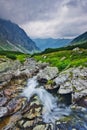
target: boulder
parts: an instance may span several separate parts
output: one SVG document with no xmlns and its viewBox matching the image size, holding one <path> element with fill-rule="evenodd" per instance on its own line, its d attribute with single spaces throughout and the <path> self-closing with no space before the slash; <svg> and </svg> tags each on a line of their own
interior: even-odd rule
<svg viewBox="0 0 87 130">
<path fill-rule="evenodd" d="M 67 75 L 59 75 L 58 77 L 54 79 L 54 82 L 58 85 L 65 84 L 63 83 L 67 81 L 69 76 Z"/>
<path fill-rule="evenodd" d="M 71 86 L 67 86 L 67 83 L 66 83 L 62 85 L 61 84 L 58 92 L 60 94 L 65 94 L 73 92 L 73 90 L 71 84 L 69 85 Z"/>
<path fill-rule="evenodd" d="M 45 79 L 50 80 L 56 77 L 58 73 L 58 71 L 57 67 L 50 67 L 48 66 L 44 69 L 39 71 L 38 75 L 37 73 L 37 78 L 42 79 L 42 78 Z"/>
<path fill-rule="evenodd" d="M 86 97 L 87 93 L 87 70 L 84 66 L 84 68 L 77 67 L 79 68 L 71 68 L 65 71 L 60 73 L 57 78 L 54 79 L 54 82 L 58 85 L 60 86 L 59 89 L 58 93 L 61 94 L 65 94 L 72 93 L 72 101 L 75 102 L 75 100 L 84 96 L 85 95 Z"/>
</svg>

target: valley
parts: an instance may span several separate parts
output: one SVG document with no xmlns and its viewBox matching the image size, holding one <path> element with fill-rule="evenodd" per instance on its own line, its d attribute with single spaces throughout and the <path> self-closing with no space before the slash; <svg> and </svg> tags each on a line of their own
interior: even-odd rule
<svg viewBox="0 0 87 130">
<path fill-rule="evenodd" d="M 58 130 L 87 130 L 87 42 L 86 40 L 87 36 L 87 32 L 84 33 L 72 40 L 70 39 L 53 39 L 49 38 L 47 39 L 43 39 L 44 43 L 41 47 L 40 45 L 42 41 L 38 41 L 38 46 L 34 41 L 30 39 L 24 31 L 19 26 L 15 24 L 10 21 L 0 19 L 0 78 L 0 130 Z"/>
</svg>

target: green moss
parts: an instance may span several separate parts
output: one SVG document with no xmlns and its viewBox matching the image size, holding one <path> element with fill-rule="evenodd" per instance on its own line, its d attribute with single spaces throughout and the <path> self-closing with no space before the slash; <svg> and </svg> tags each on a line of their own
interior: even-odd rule
<svg viewBox="0 0 87 130">
<path fill-rule="evenodd" d="M 68 117 L 64 117 L 60 119 L 60 122 L 67 122 L 71 121 L 73 117 L 71 116 L 66 116 Z"/>
<path fill-rule="evenodd" d="M 73 76 L 73 72 L 70 72 L 70 76 L 69 76 L 72 80 Z"/>
<path fill-rule="evenodd" d="M 19 55 L 17 56 L 17 60 L 19 60 L 22 64 L 26 59 L 26 55 Z"/>
<path fill-rule="evenodd" d="M 48 80 L 47 85 L 49 85 L 53 84 L 53 80 Z"/>
</svg>

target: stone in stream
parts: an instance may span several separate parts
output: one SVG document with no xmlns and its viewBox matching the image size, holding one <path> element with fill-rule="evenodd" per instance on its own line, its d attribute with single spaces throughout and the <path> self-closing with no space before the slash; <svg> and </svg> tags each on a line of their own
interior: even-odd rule
<svg viewBox="0 0 87 130">
<path fill-rule="evenodd" d="M 7 107 L 0 107 L 0 118 L 6 116 L 7 115 L 8 111 Z"/>
<path fill-rule="evenodd" d="M 49 123 L 51 124 L 47 124 L 41 123 L 43 124 L 39 124 L 34 127 L 33 130 L 53 130 L 54 128 L 53 124 Z"/>
<path fill-rule="evenodd" d="M 6 104 L 7 102 L 7 98 L 3 97 L 0 97 L 0 107 Z"/>
<path fill-rule="evenodd" d="M 40 85 L 44 86 L 44 87 L 48 92 L 53 93 L 57 93 L 57 92 L 59 88 L 58 84 L 56 87 L 55 81 L 54 83 L 52 79 L 56 77 L 58 73 L 58 71 L 57 67 L 51 67 L 47 66 L 45 69 L 41 70 L 40 71 L 37 75 L 37 79 Z"/>
<path fill-rule="evenodd" d="M 42 110 L 42 105 L 41 105 L 39 100 L 37 96 L 33 96 L 29 104 L 29 111 L 28 109 L 27 113 L 25 113 L 23 117 L 26 118 L 31 119 L 29 120 L 36 118 L 36 117 L 40 117 L 42 113 L 41 114 Z M 26 108 L 25 107 L 25 109 L 26 109 Z"/>
<path fill-rule="evenodd" d="M 20 99 L 14 99 L 10 101 L 7 105 L 8 111 L 8 115 L 9 115 L 13 114 L 21 109 L 22 105 L 22 100 Z"/>
<path fill-rule="evenodd" d="M 5 89 L 3 92 L 6 97 L 10 97 L 12 95 L 14 90 L 10 89 Z"/>
<path fill-rule="evenodd" d="M 59 96 L 59 102 L 66 105 L 71 105 L 72 103 L 72 92 L 70 92 L 65 94 L 63 93 L 64 94 L 59 94 L 58 98 Z"/>
<path fill-rule="evenodd" d="M 17 114 L 10 116 L 6 116 L 6 117 L 1 119 L 0 122 L 0 130 L 20 130 L 16 125 L 16 123 L 19 119 L 20 121 L 21 116 L 18 112 Z"/>
<path fill-rule="evenodd" d="M 47 88 L 47 87 L 46 85 L 46 89 L 49 93 L 54 94 L 57 96 L 57 93 L 59 89 L 59 85 L 58 87 L 56 86 L 52 86 L 54 87 Z"/>
<path fill-rule="evenodd" d="M 83 97 L 76 100 L 76 103 L 80 106 L 87 108 L 87 96 L 83 96 Z"/>
<path fill-rule="evenodd" d="M 43 85 L 47 83 L 49 81 L 47 79 L 43 78 L 37 78 L 38 81 L 40 85 Z"/>
<path fill-rule="evenodd" d="M 27 102 L 27 103 L 23 110 L 22 111 L 22 116 L 21 120 L 19 120 L 17 124 L 19 127 L 19 128 L 24 129 L 29 129 L 33 128 L 37 123 L 38 125 L 38 122 L 42 122 L 42 117 L 41 119 L 42 111 L 42 106 L 40 102 L 40 101 L 37 96 L 33 96 L 33 98 L 32 96 L 29 102 Z"/>
<path fill-rule="evenodd" d="M 20 99 L 18 100 L 14 99 L 10 101 L 5 107 L 0 107 L 0 117 L 2 117 L 10 115 L 15 113 L 19 111 L 22 107 L 22 100 Z M 3 106 L 3 105 L 6 101 L 1 105 Z"/>
</svg>

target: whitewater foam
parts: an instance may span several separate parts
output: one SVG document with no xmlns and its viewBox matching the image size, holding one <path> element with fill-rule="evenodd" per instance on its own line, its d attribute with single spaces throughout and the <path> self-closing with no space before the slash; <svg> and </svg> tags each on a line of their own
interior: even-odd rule
<svg viewBox="0 0 87 130">
<path fill-rule="evenodd" d="M 47 123 L 52 122 L 56 122 L 54 121 L 60 118 L 60 117 L 69 115 L 70 113 L 70 109 L 68 108 L 59 108 L 57 104 L 56 98 L 54 97 L 43 88 L 44 87 L 39 86 L 39 83 L 37 81 L 37 77 L 32 77 L 34 78 L 30 78 L 28 81 L 27 86 L 24 90 L 22 94 L 24 96 L 28 98 L 29 101 L 31 97 L 35 94 L 38 96 L 41 101 L 41 102 L 43 106 L 43 110 L 42 117 L 44 121 L 45 122 Z"/>
</svg>

